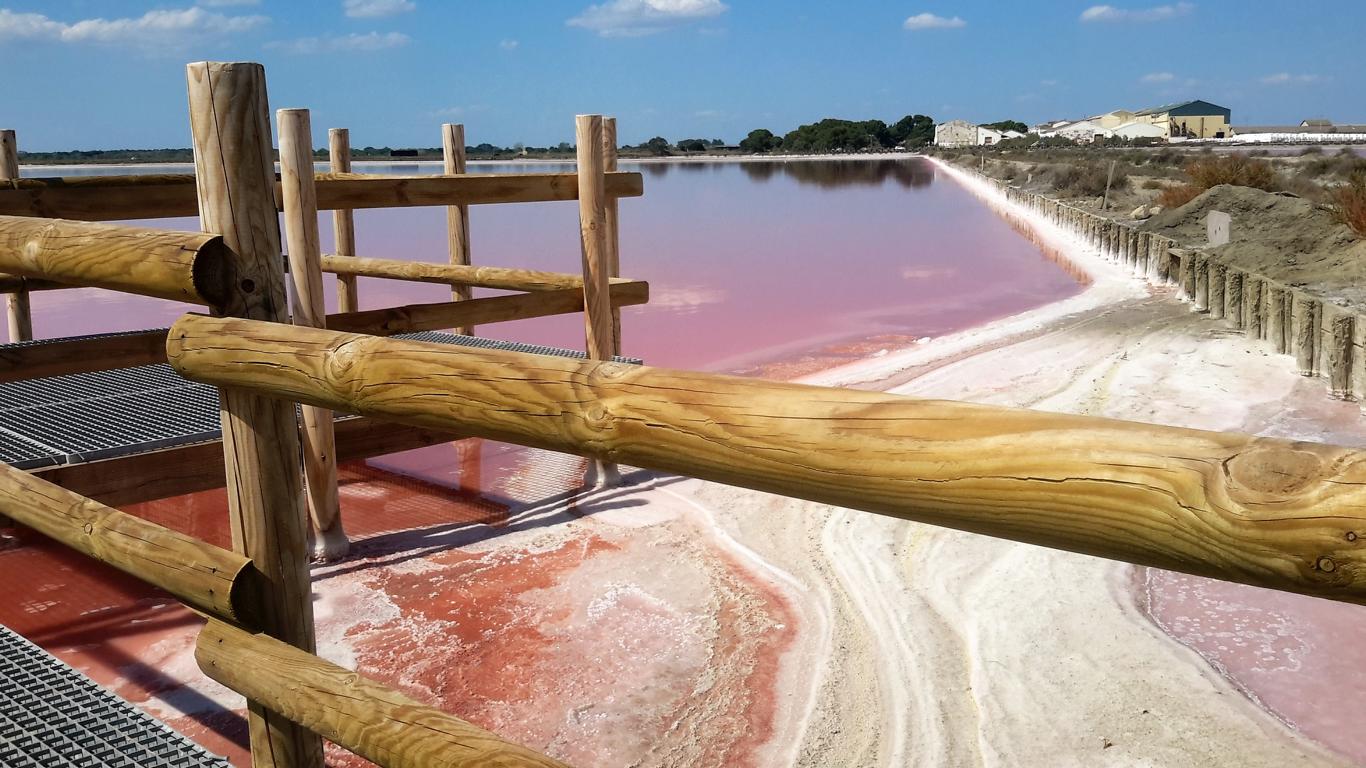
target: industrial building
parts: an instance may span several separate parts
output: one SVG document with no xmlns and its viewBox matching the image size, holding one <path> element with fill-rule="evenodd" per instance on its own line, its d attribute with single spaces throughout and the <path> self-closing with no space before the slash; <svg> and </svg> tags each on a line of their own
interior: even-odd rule
<svg viewBox="0 0 1366 768">
<path fill-rule="evenodd" d="M 1231 110 L 1202 100 L 1192 100 L 1140 110 L 1134 114 L 1133 120 L 1164 127 L 1168 138 L 1209 139 L 1221 139 L 1230 136 Z"/>
</svg>

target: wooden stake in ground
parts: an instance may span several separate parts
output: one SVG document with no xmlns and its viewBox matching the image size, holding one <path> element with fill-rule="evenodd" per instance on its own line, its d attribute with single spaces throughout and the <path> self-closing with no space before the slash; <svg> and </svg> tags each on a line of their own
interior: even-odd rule
<svg viewBox="0 0 1366 768">
<path fill-rule="evenodd" d="M 1102 210 L 1108 210 L 1108 201 L 1114 173 L 1116 161 L 1112 160 L 1110 164 L 1107 179 L 1102 205 Z"/>
<path fill-rule="evenodd" d="M 310 115 L 307 109 L 282 109 L 277 111 L 282 199 L 292 285 L 292 314 L 294 324 L 317 328 L 327 327 L 320 262 L 321 256 L 315 189 Z M 340 517 L 332 410 L 310 406 L 302 406 L 304 427 L 302 438 L 306 487 L 313 532 L 312 553 L 314 560 L 325 562 L 339 560 L 347 554 L 349 545 Z"/>
<path fill-rule="evenodd" d="M 447 230 L 451 265 L 471 265 L 469 230 L 469 209 L 467 205 L 447 206 Z M 444 174 L 465 174 L 467 169 L 464 128 L 462 124 L 442 124 Z M 472 298 L 472 289 L 468 286 L 452 286 L 452 300 L 466 300 Z M 473 327 L 456 328 L 457 334 L 474 335 Z"/>
<path fill-rule="evenodd" d="M 333 212 L 333 226 L 335 246 L 335 255 L 346 257 L 356 256 L 354 221 L 354 213 L 347 209 L 338 209 Z M 330 169 L 332 173 L 351 173 L 351 167 L 349 130 L 344 128 L 329 129 L 329 151 Z M 337 277 L 338 306 L 339 312 L 354 312 L 359 310 L 357 287 L 357 278 L 353 275 L 339 275 Z"/>
<path fill-rule="evenodd" d="M 222 233 L 228 246 L 238 255 L 237 306 L 242 317 L 279 323 L 288 321 L 276 207 L 273 158 L 264 68 L 258 64 L 201 62 L 186 67 L 201 224 L 207 232 Z M 223 440 L 233 548 L 253 560 L 265 581 L 262 610 L 262 631 L 310 653 L 315 645 L 297 425 L 294 403 L 229 388 L 220 390 Z M 322 768 L 320 737 L 253 702 L 249 702 L 249 727 L 253 765 L 280 768 Z"/>
<path fill-rule="evenodd" d="M 6 296 L 9 342 L 27 341 L 32 339 L 32 326 L 29 290 L 21 288 Z M 0 130 L 0 183 L 19 178 L 19 165 L 17 153 L 17 140 L 15 130 Z"/>
<path fill-rule="evenodd" d="M 579 197 L 587 354 L 591 360 L 610 360 L 614 349 L 612 316 L 609 293 L 610 281 L 610 267 L 607 249 L 604 140 L 603 119 L 601 115 L 578 115 L 576 121 L 578 192 Z M 621 480 L 617 465 L 591 458 L 585 482 L 589 487 L 603 487 L 619 484 Z"/>
</svg>

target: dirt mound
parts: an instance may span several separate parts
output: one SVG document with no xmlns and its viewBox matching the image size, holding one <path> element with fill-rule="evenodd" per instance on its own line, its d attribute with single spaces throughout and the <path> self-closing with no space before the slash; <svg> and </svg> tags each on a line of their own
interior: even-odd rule
<svg viewBox="0 0 1366 768">
<path fill-rule="evenodd" d="M 1143 223 L 1140 228 L 1172 238 L 1183 246 L 1198 247 L 1207 243 L 1206 216 L 1212 211 L 1223 211 L 1231 216 L 1230 243 L 1210 250 L 1223 260 L 1287 285 L 1302 287 L 1324 298 L 1366 311 L 1366 242 L 1358 238 L 1326 209 L 1302 198 L 1239 186 L 1221 185 L 1209 189 L 1185 205 L 1163 213 Z"/>
</svg>

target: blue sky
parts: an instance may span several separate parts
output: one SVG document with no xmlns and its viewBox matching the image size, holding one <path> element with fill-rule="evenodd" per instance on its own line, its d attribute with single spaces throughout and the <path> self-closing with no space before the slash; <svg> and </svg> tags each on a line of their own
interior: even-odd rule
<svg viewBox="0 0 1366 768">
<path fill-rule="evenodd" d="M 616 114 L 623 141 L 638 142 L 653 136 L 740 139 L 750 128 L 767 127 L 779 133 L 822 117 L 896 119 L 909 113 L 983 121 L 1011 118 L 1033 122 L 1200 97 L 1232 108 L 1235 124 L 1293 122 L 1311 116 L 1366 123 L 1366 58 L 1360 54 L 1366 23 L 1366 1 L 1295 4 L 1270 0 L 1200 0 L 1196 2 L 990 2 L 757 0 L 466 1 L 408 0 L 215 0 L 25 2 L 0 0 L 0 124 L 19 130 L 21 149 L 37 150 L 188 146 L 183 63 L 194 60 L 252 60 L 266 64 L 272 107 L 310 107 L 319 145 L 328 126 L 347 126 L 357 146 L 439 146 L 439 122 L 464 122 L 469 142 L 552 144 L 572 139 L 574 113 Z"/>
</svg>

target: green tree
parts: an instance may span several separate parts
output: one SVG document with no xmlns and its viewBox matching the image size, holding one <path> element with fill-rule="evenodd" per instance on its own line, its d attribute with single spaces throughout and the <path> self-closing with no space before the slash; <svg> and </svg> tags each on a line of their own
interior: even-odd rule
<svg viewBox="0 0 1366 768">
<path fill-rule="evenodd" d="M 984 124 L 984 127 L 992 128 L 1001 131 L 1015 131 L 1023 134 L 1028 132 L 1028 126 L 1023 122 L 1012 120 L 1003 120 L 997 122 Z"/>
<path fill-rule="evenodd" d="M 917 114 L 905 116 L 890 127 L 889 131 L 894 146 L 898 145 L 912 149 L 924 146 L 933 141 L 935 123 L 931 117 L 924 115 Z"/>
<path fill-rule="evenodd" d="M 676 143 L 679 150 L 687 152 L 700 152 L 707 150 L 707 144 L 705 140 L 699 139 L 684 139 Z"/>
<path fill-rule="evenodd" d="M 664 156 L 669 154 L 669 142 L 663 137 L 656 136 L 641 145 L 640 148 L 645 150 L 656 156 Z"/>
<path fill-rule="evenodd" d="M 740 148 L 746 152 L 759 153 L 764 153 L 776 148 L 781 145 L 781 140 L 768 129 L 754 129 L 739 144 Z"/>
</svg>

